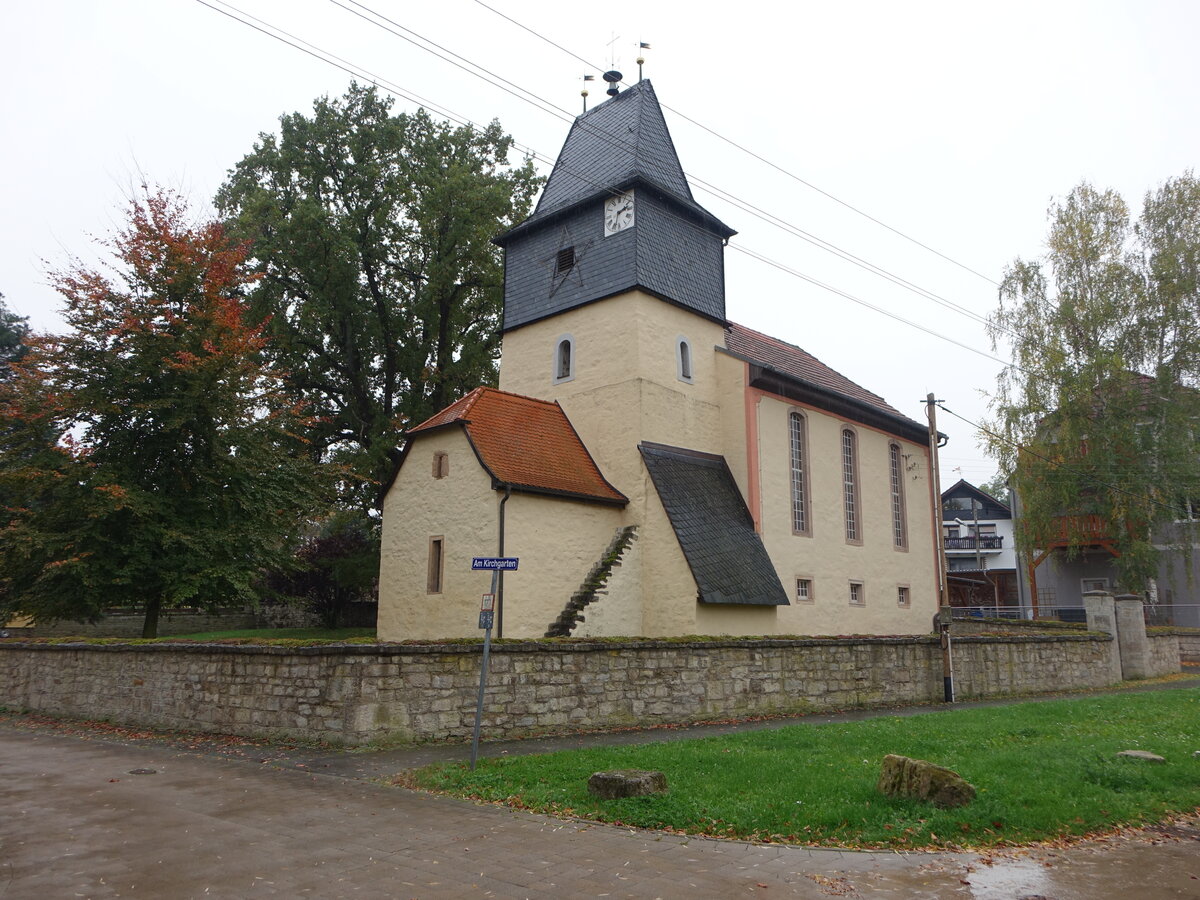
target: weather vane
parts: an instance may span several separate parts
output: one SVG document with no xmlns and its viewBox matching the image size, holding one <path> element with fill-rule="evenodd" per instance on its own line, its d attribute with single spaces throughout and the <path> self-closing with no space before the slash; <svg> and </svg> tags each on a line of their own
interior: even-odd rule
<svg viewBox="0 0 1200 900">
<path fill-rule="evenodd" d="M 587 110 L 587 100 L 589 93 L 587 83 L 588 82 L 594 81 L 595 76 L 590 74 L 585 74 L 583 77 L 584 86 L 581 92 L 583 111 L 585 114 Z"/>
</svg>

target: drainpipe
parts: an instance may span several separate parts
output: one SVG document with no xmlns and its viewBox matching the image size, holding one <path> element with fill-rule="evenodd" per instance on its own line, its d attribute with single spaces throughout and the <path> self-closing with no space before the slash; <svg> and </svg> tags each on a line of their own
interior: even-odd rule
<svg viewBox="0 0 1200 900">
<path fill-rule="evenodd" d="M 497 556 L 503 558 L 505 550 L 505 506 L 511 495 L 511 485 L 506 484 L 504 494 L 499 504 L 498 527 L 499 531 L 498 538 L 498 551 Z M 497 570 L 496 609 L 496 639 L 503 638 L 503 613 L 504 609 L 503 600 L 504 570 Z"/>
</svg>

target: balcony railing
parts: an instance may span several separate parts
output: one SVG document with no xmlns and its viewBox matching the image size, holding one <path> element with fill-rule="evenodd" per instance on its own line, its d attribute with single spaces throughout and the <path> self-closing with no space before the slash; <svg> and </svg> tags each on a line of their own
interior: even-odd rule
<svg viewBox="0 0 1200 900">
<path fill-rule="evenodd" d="M 1060 542 L 1067 542 L 1073 539 L 1080 542 L 1085 543 L 1090 540 L 1104 540 L 1113 538 L 1112 529 L 1107 521 L 1097 515 L 1081 515 L 1077 516 L 1061 516 L 1052 520 L 1051 529 L 1052 538 Z"/>
<path fill-rule="evenodd" d="M 944 537 L 944 550 L 949 551 L 998 551 L 1002 549 L 1003 535 L 979 535 L 981 536 L 953 537 Z"/>
</svg>

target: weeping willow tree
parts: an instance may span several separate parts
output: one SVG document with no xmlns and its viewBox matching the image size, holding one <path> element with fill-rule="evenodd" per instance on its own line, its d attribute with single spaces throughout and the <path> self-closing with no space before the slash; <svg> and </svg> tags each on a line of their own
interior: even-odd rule
<svg viewBox="0 0 1200 900">
<path fill-rule="evenodd" d="M 1025 552 L 1064 542 L 1070 555 L 1103 539 L 1112 547 L 1121 588 L 1140 591 L 1157 573 L 1161 546 L 1189 547 L 1196 538 L 1194 520 L 1200 516 L 1200 466 L 1197 443 L 1200 421 L 1200 184 L 1190 171 L 1148 193 L 1136 222 L 1119 194 L 1083 183 L 1050 208 L 1047 253 L 1038 260 L 1016 259 L 1006 270 L 988 328 L 994 349 L 1008 348 L 1013 363 L 1000 375 L 984 440 L 1004 471 L 1011 474 L 1023 507 L 1015 538 Z"/>
</svg>

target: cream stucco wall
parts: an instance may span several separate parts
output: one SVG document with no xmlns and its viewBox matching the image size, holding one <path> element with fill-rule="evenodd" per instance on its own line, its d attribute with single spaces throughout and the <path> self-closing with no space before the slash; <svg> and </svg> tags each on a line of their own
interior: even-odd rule
<svg viewBox="0 0 1200 900">
<path fill-rule="evenodd" d="M 562 611 L 573 594 L 579 590 L 592 567 L 602 559 L 622 522 L 622 512 L 619 508 L 537 495 L 513 493 L 506 507 L 505 555 L 520 558 L 519 570 L 504 575 L 504 637 L 513 638 L 541 637 Z M 601 628 L 602 622 L 595 621 L 599 608 L 611 600 L 614 607 L 637 614 L 641 599 L 637 584 L 623 577 L 619 568 L 616 578 L 610 580 L 597 602 L 584 609 L 585 623 L 590 623 L 589 636 L 629 635 L 628 629 L 621 629 L 619 621 L 608 620 L 611 631 Z"/>
<path fill-rule="evenodd" d="M 570 311 L 504 335 L 500 389 L 559 402 L 606 477 L 630 499 L 622 520 L 638 527 L 639 538 L 627 564 L 613 576 L 609 593 L 585 612 L 586 620 L 575 634 L 673 635 L 695 633 L 697 610 L 695 582 L 642 461 L 637 444 L 648 441 L 722 454 L 724 441 L 717 372 L 717 347 L 724 345 L 723 327 L 645 293 L 635 291 Z M 575 343 L 575 374 L 571 380 L 554 382 L 555 351 L 560 340 L 568 334 Z M 680 381 L 677 348 L 680 337 L 689 343 L 692 381 Z"/>
<path fill-rule="evenodd" d="M 929 488 L 928 451 L 924 447 L 860 424 L 754 390 L 752 423 L 758 447 L 760 527 L 763 540 L 793 605 L 779 611 L 779 632 L 798 634 L 926 634 L 937 605 Z M 794 409 L 806 417 L 811 534 L 799 535 L 792 531 L 790 445 L 788 416 Z M 860 542 L 848 542 L 844 532 L 841 431 L 848 426 L 857 437 Z M 907 549 L 896 549 L 893 539 L 888 446 L 895 441 L 902 451 Z M 795 597 L 796 578 L 812 579 L 812 602 L 799 602 Z M 853 580 L 864 584 L 865 606 L 850 606 L 849 583 Z M 910 606 L 898 606 L 898 587 L 909 587 Z"/>
<path fill-rule="evenodd" d="M 383 641 L 482 636 L 477 624 L 481 595 L 490 589 L 491 573 L 470 570 L 473 556 L 495 556 L 498 551 L 499 502 L 504 495 L 495 489 L 460 427 L 418 436 L 384 504 L 378 632 Z M 505 555 L 519 558 L 519 570 L 504 574 L 504 638 L 540 638 L 609 546 L 623 518 L 620 508 L 514 492 L 505 506 Z M 632 632 L 620 626 L 625 616 L 640 617 L 640 585 L 620 570 L 600 599 L 623 614 L 607 617 L 608 624 L 592 622 L 592 607 L 586 613 L 590 635 L 624 635 Z M 429 542 L 436 535 L 444 538 L 443 591 L 430 594 L 427 583 Z M 433 478 L 432 456 L 439 451 L 449 454 L 449 475 Z"/>
<path fill-rule="evenodd" d="M 723 327 L 637 290 L 560 314 L 504 335 L 499 385 L 502 390 L 559 402 L 610 482 L 640 506 L 643 469 L 636 444 L 646 440 L 718 453 L 722 452 L 714 347 L 723 345 Z M 575 375 L 571 380 L 554 383 L 555 351 L 563 335 L 571 335 L 575 346 Z M 693 383 L 684 383 L 677 376 L 676 342 L 682 335 L 691 347 Z"/>
<path fill-rule="evenodd" d="M 461 428 L 455 427 L 417 437 L 385 499 L 383 512 L 378 622 L 378 638 L 387 641 L 478 635 L 479 596 L 489 587 L 487 576 L 470 570 L 471 557 L 496 555 L 498 537 L 497 517 L 499 498 Z M 432 536 L 444 536 L 443 590 L 439 593 L 427 592 L 429 543 Z M 439 479 L 432 476 L 432 462 L 435 452 L 448 453 L 449 475 Z"/>
</svg>

